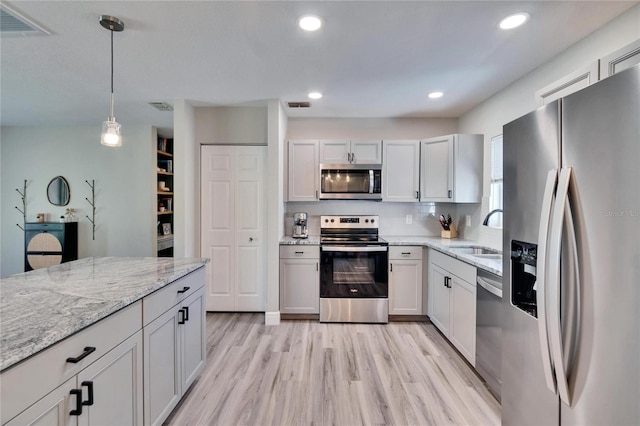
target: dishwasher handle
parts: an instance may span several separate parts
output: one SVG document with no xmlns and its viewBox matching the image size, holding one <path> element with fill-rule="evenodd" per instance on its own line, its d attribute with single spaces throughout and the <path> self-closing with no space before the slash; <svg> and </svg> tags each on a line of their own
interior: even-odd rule
<svg viewBox="0 0 640 426">
<path fill-rule="evenodd" d="M 490 283 L 487 279 L 486 279 L 479 276 L 477 278 L 477 284 L 494 295 L 500 298 L 502 298 L 502 289 L 498 288 Z"/>
</svg>

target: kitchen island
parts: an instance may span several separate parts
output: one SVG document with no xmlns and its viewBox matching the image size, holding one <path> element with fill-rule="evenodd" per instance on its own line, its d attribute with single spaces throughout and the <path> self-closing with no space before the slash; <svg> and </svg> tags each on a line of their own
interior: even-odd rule
<svg viewBox="0 0 640 426">
<path fill-rule="evenodd" d="M 123 258 L 106 257 L 84 259 L 13 276 L 0 281 L 0 318 L 2 330 L 0 352 L 2 423 L 13 422 L 22 423 L 45 415 L 59 423 L 71 416 L 82 416 L 82 408 L 96 419 L 105 414 L 102 419 L 136 424 L 142 423 L 144 406 L 144 423 L 155 423 L 168 415 L 203 367 L 205 361 L 204 298 L 205 266 L 209 259 L 149 258 Z M 126 389 L 108 389 L 130 396 L 127 407 L 116 407 L 107 399 L 97 400 L 97 395 L 106 393 L 107 389 L 98 387 L 102 377 L 108 377 L 103 386 L 123 383 Z M 105 368 L 95 372 L 93 380 L 82 380 L 83 372 L 90 371 L 110 357 Z M 152 379 L 167 386 L 166 392 L 158 392 L 159 384 L 151 389 Z M 109 375 L 108 367 L 118 364 L 117 375 Z M 157 358 L 160 362 L 159 371 L 153 370 Z M 168 381 L 155 379 L 163 373 Z M 127 358 L 119 363 L 119 354 Z M 33 408 L 43 401 L 43 408 Z M 95 387 L 96 399 L 92 401 Z"/>
</svg>

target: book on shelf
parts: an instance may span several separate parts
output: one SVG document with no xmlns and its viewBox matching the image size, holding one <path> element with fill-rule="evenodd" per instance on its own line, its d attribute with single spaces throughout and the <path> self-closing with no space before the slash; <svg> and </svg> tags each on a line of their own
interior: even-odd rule
<svg viewBox="0 0 640 426">
<path fill-rule="evenodd" d="M 173 173 L 172 162 L 172 160 L 164 160 L 160 159 L 156 162 L 158 163 L 158 167 L 169 173 Z"/>
<path fill-rule="evenodd" d="M 169 145 L 168 141 L 170 141 L 166 138 L 158 138 L 158 146 L 157 148 L 159 151 L 168 152 Z"/>
</svg>

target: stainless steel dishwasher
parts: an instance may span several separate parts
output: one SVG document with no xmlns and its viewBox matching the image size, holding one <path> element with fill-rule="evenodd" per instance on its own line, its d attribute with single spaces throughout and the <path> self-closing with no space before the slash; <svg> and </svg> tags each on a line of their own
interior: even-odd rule
<svg viewBox="0 0 640 426">
<path fill-rule="evenodd" d="M 490 390 L 499 401 L 501 400 L 501 383 L 502 319 L 502 278 L 498 276 L 478 268 L 477 279 L 476 335 L 476 368 L 478 372 L 486 382 Z"/>
</svg>

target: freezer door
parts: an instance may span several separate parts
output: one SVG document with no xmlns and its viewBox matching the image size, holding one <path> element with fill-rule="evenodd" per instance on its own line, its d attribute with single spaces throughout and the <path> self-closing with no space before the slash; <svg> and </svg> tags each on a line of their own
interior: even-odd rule
<svg viewBox="0 0 640 426">
<path fill-rule="evenodd" d="M 561 423 L 566 425 L 599 424 L 640 425 L 640 188 L 640 67 L 635 66 L 563 99 L 563 167 L 573 168 L 569 194 L 577 237 L 581 300 L 576 360 L 568 365 L 571 406 L 561 403 Z"/>
<path fill-rule="evenodd" d="M 543 198 L 549 170 L 559 168 L 560 154 L 560 104 L 557 100 L 503 127 L 504 149 L 504 208 L 503 253 L 510 253 L 512 240 L 537 244 Z M 503 259 L 503 305 L 504 310 L 502 358 L 502 424 L 507 425 L 558 425 L 559 403 L 557 395 L 547 389 L 542 361 L 537 318 L 513 306 L 511 293 L 512 281 L 511 256 L 505 255 Z"/>
</svg>

